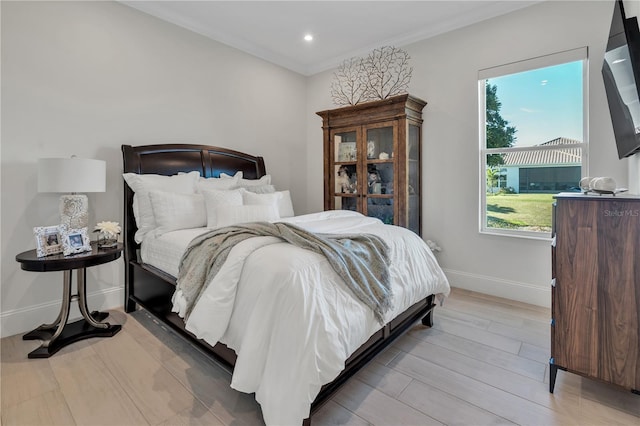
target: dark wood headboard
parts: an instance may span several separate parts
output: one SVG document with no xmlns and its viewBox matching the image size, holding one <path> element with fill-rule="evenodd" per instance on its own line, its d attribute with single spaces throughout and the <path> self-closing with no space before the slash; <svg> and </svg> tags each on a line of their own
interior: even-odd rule
<svg viewBox="0 0 640 426">
<path fill-rule="evenodd" d="M 264 176 L 266 172 L 263 158 L 224 148 L 202 145 L 178 144 L 167 144 L 165 145 L 150 145 L 138 146 L 122 145 L 124 173 L 172 175 L 182 172 L 199 171 L 202 177 L 219 177 L 221 173 L 232 175 L 239 171 L 243 171 L 243 177 L 247 179 L 256 179 Z M 127 271 L 131 262 L 139 262 L 137 250 L 139 246 L 134 239 L 137 228 L 133 212 L 133 192 L 125 182 L 124 187 L 124 252 Z"/>
</svg>

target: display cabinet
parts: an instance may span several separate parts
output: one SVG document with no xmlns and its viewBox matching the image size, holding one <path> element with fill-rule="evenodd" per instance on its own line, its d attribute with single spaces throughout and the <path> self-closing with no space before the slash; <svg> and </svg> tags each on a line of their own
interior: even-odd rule
<svg viewBox="0 0 640 426">
<path fill-rule="evenodd" d="M 422 110 L 427 102 L 406 94 L 378 101 L 374 101 L 352 106 L 318 112 L 323 120 L 324 158 L 324 210 L 340 209 L 357 211 L 369 216 L 381 219 L 384 223 L 402 226 L 421 234 L 421 166 Z"/>
</svg>

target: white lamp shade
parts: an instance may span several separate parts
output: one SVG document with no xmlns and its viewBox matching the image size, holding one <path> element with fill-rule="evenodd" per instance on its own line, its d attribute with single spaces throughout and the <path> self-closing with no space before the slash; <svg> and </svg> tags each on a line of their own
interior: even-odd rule
<svg viewBox="0 0 640 426">
<path fill-rule="evenodd" d="M 38 192 L 78 193 L 93 192 L 106 192 L 106 162 L 101 160 L 88 159 L 73 157 L 71 158 L 46 158 L 38 159 Z"/>
</svg>

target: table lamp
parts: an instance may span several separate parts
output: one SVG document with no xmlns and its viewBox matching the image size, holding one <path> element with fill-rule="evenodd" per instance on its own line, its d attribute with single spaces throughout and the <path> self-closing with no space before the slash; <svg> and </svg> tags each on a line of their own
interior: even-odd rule
<svg viewBox="0 0 640 426">
<path fill-rule="evenodd" d="M 93 192 L 106 192 L 106 161 L 80 158 L 73 156 L 69 158 L 44 158 L 38 159 L 38 192 L 49 192 L 68 193 L 60 197 L 59 209 L 61 218 L 61 224 L 70 229 L 78 229 L 88 227 L 88 199 L 86 195 L 78 193 Z"/>
</svg>

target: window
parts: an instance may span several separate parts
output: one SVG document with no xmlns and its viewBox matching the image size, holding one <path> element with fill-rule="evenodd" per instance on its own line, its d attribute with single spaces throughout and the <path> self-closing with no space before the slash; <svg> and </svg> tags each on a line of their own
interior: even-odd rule
<svg viewBox="0 0 640 426">
<path fill-rule="evenodd" d="M 581 177 L 587 175 L 587 55 L 587 48 L 568 51 L 479 71 L 480 131 L 480 231 L 485 233 L 540 238 L 550 238 L 553 195 L 561 192 L 578 191 Z"/>
</svg>

